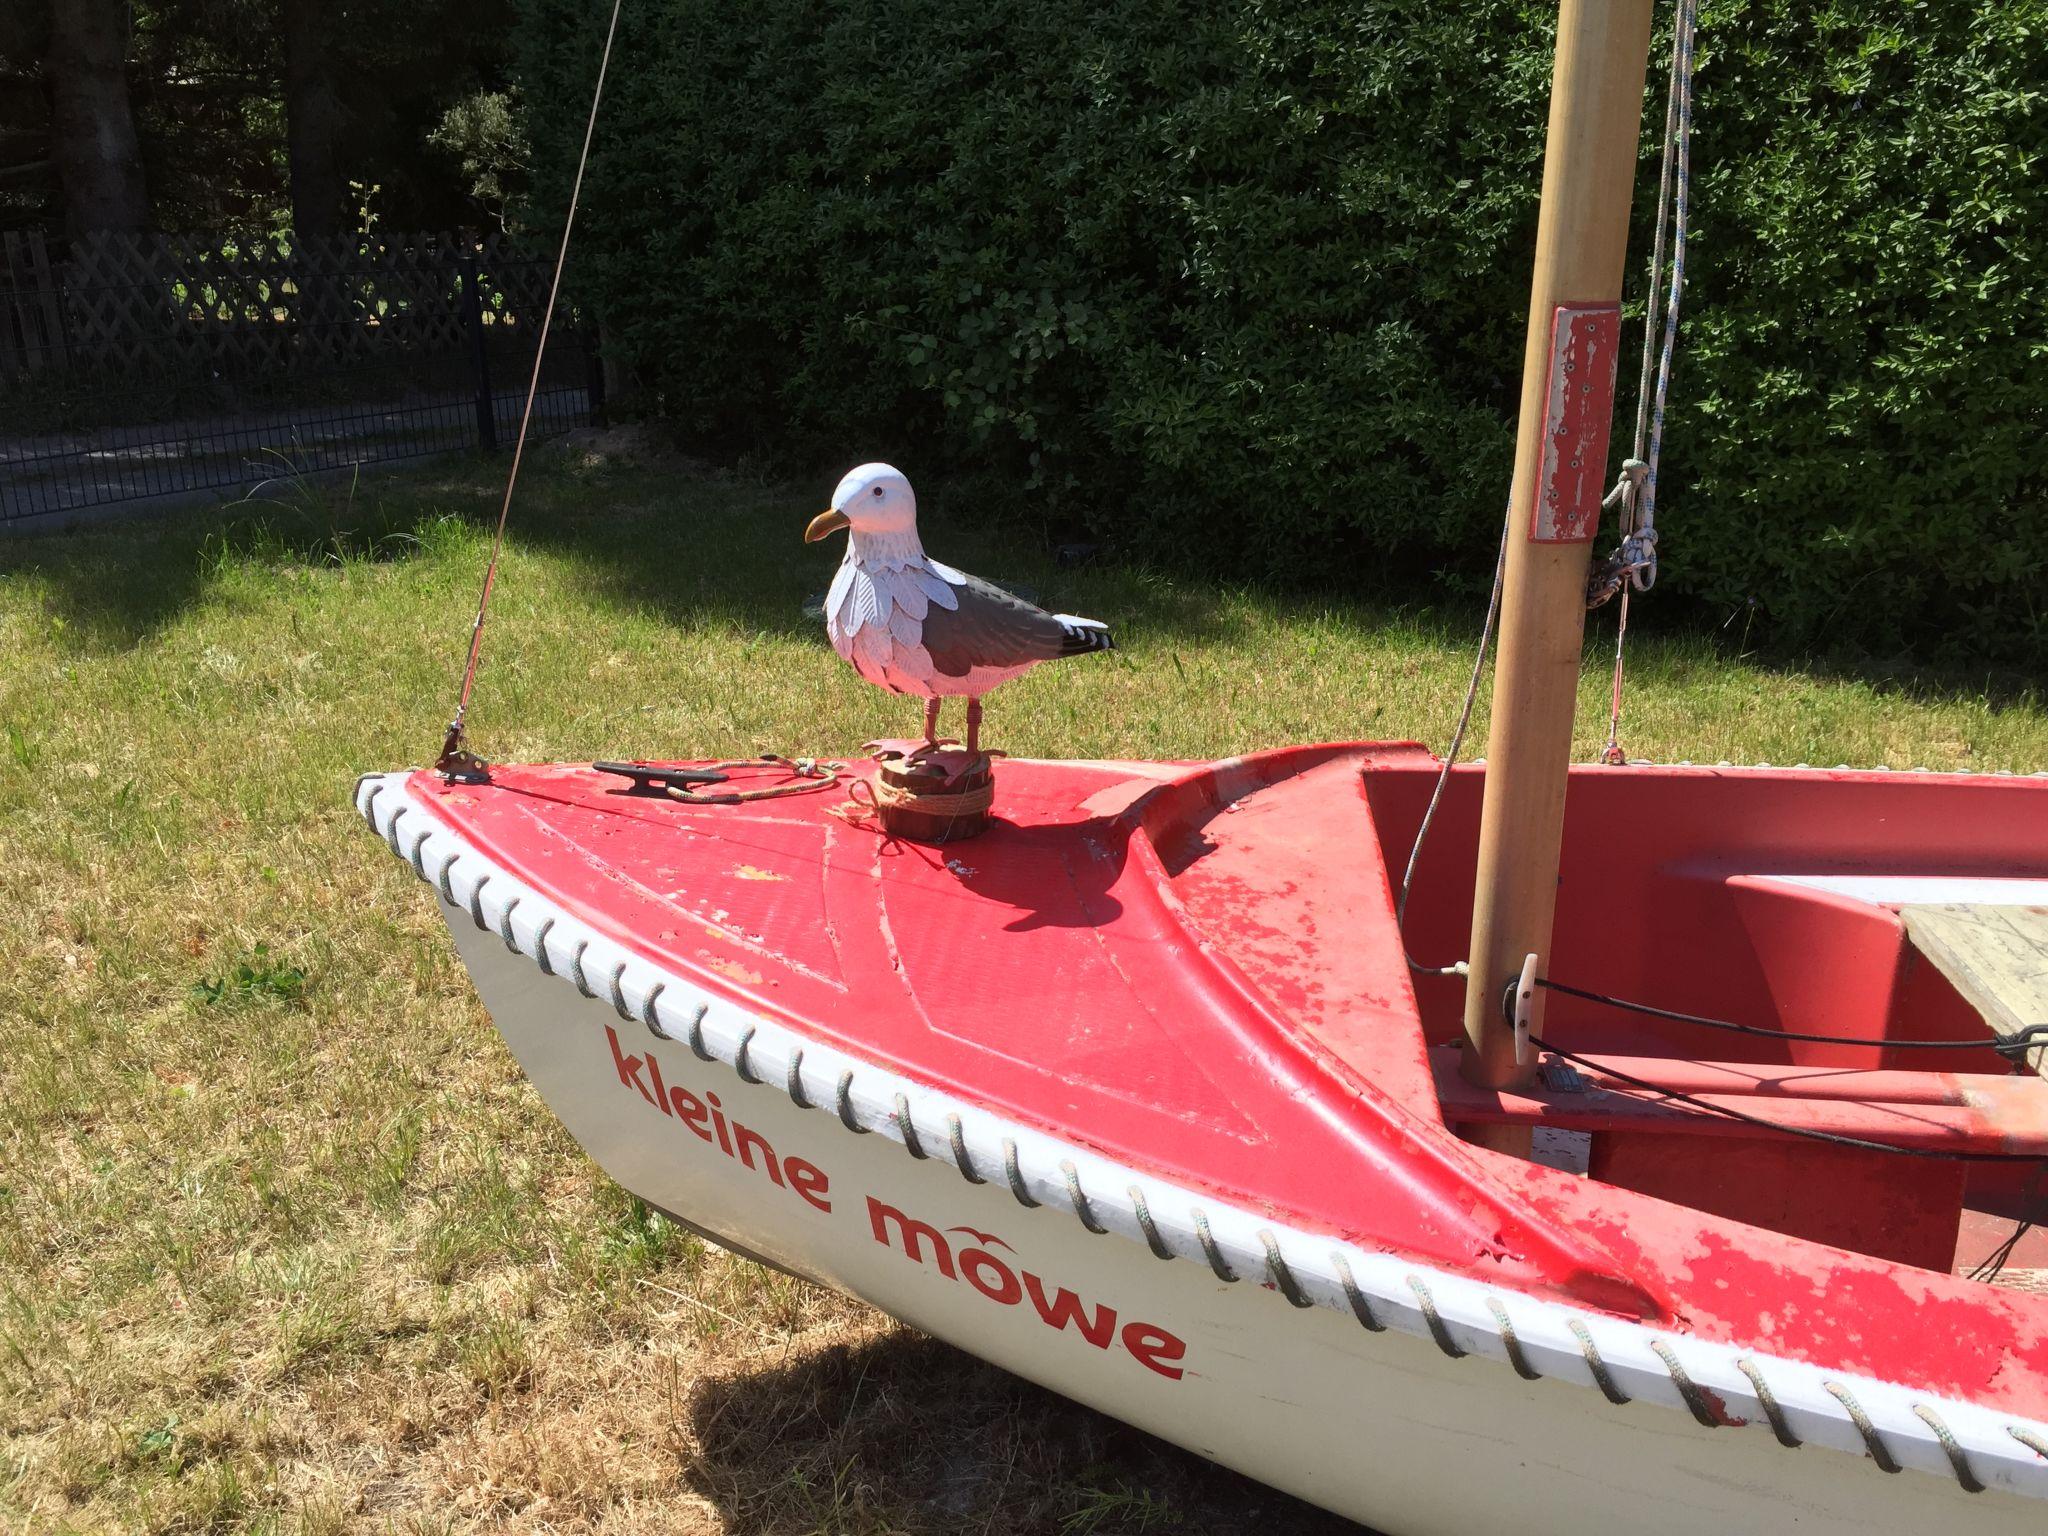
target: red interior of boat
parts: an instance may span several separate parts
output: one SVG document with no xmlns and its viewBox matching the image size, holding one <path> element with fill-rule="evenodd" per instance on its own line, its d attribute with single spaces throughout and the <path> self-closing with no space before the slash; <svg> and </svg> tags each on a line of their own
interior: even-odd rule
<svg viewBox="0 0 2048 1536">
<path fill-rule="evenodd" d="M 1815 876 L 1909 877 L 2039 878 L 2048 868 L 2048 795 L 2028 781 L 1805 771 L 1674 769 L 1647 775 L 1588 767 L 1572 775 L 1551 974 L 1615 997 L 1772 1029 L 1872 1041 L 1872 1048 L 1723 1034 L 1552 993 L 1543 1036 L 1616 1072 L 1783 1126 L 1930 1150 L 2048 1155 L 2048 1083 L 1981 1045 L 1991 1034 L 1979 1013 L 1910 943 L 1895 907 L 1787 880 Z M 1475 1090 L 1458 1076 L 1452 1042 L 1462 1038 L 1462 982 L 1423 976 L 1416 989 L 1445 1113 L 1452 1123 L 1514 1121 L 1587 1131 L 1593 1178 L 1765 1227 L 1929 1268 L 1972 1267 L 2027 1200 L 2041 1164 L 1915 1160 L 1789 1138 L 1580 1072 L 1598 1091 L 1537 1085 L 1518 1095 Z M 1411 903 L 1408 929 L 1419 956 L 1459 954 L 1470 897 L 1482 773 L 1454 772 Z M 1427 764 L 1372 773 L 1364 781 L 1383 848 L 1405 856 L 1435 774 Z M 1954 1051 L 1881 1048 L 1886 1039 L 1977 1041 Z M 1976 1246 L 1958 1247 L 1960 1221 L 1972 1209 L 1991 1219 L 1969 1225 Z"/>
<path fill-rule="evenodd" d="M 1481 1262 L 1516 1284 L 1768 1342 L 1787 1273 L 1845 1315 L 1834 1363 L 1853 1369 L 1859 1352 L 1897 1374 L 1901 1349 L 1857 1333 L 1857 1286 L 1884 1286 L 1895 1313 L 1902 1273 L 1919 1273 L 1942 1299 L 1971 1295 L 1985 1391 L 2048 1408 L 2048 1301 L 1955 1280 L 2010 1231 L 2048 1156 L 2048 1082 L 1981 1047 L 1989 1028 L 1940 971 L 1916 954 L 1893 907 L 1837 888 L 1844 877 L 2038 880 L 2048 873 L 2048 782 L 2003 778 L 1695 768 L 1578 769 L 1570 788 L 1551 976 L 1617 997 L 1760 1026 L 1871 1042 L 1815 1044 L 1722 1034 L 1552 994 L 1541 1035 L 1586 1062 L 1512 1094 L 1471 1087 L 1457 1072 L 1463 982 L 1410 975 L 1391 897 L 1439 768 L 1418 746 L 1293 748 L 1214 765 L 1002 763 L 991 831 L 942 849 L 887 838 L 834 792 L 732 807 L 678 805 L 581 766 L 506 768 L 481 788 L 416 774 L 411 788 L 496 861 L 632 950 L 806 1034 L 1123 1162 L 1299 1224 L 1463 1269 Z M 1466 952 L 1482 769 L 1453 773 L 1417 875 L 1405 939 L 1421 961 L 1442 964 Z M 1526 1124 L 1577 1141 L 1575 1172 L 1478 1150 L 1447 1131 L 1488 1122 Z M 1962 1162 L 1822 1144 L 1664 1099 L 1628 1077 L 1788 1126 L 1931 1151 L 2020 1154 L 2013 1162 Z M 1930 1345 L 1923 1380 L 1964 1390 L 1973 1367 Z M 1885 1050 L 1886 1039 L 1956 1040 L 1956 1050 Z M 1783 1342 L 1813 1347 L 1810 1319 Z"/>
</svg>

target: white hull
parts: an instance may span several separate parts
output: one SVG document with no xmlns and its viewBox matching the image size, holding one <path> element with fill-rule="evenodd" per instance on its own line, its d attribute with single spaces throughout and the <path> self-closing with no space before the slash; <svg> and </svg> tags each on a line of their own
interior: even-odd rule
<svg viewBox="0 0 2048 1536">
<path fill-rule="evenodd" d="M 1862 1536 L 1875 1532 L 2016 1533 L 2043 1529 L 2043 1503 L 2005 1491 L 1965 1494 L 1945 1466 L 1884 1476 L 1868 1457 L 1819 1444 L 1788 1451 L 1763 1426 L 1709 1430 L 1651 1396 L 1617 1407 L 1579 1381 L 1522 1379 L 1499 1357 L 1451 1358 L 1429 1339 L 1394 1327 L 1376 1333 L 1329 1306 L 1293 1307 L 1269 1285 L 1225 1284 L 1200 1263 L 1162 1262 L 1119 1233 L 1091 1234 L 1068 1208 L 1023 1208 L 1000 1177 L 970 1185 L 938 1144 L 922 1162 L 885 1134 L 851 1134 L 828 1104 L 800 1109 L 762 1058 L 758 1085 L 619 1014 L 593 967 L 590 998 L 475 924 L 468 905 L 440 906 L 492 1017 L 548 1104 L 605 1171 L 642 1198 L 771 1261 L 834 1286 L 1001 1367 L 1303 1498 L 1399 1536 L 1509 1528 L 1520 1532 L 1792 1530 Z M 722 1149 L 715 1121 L 696 1127 L 655 1107 L 653 1092 L 718 1108 L 728 1143 L 745 1127 L 747 1163 Z M 1043 1319 L 1071 1291 L 1103 1343 Z M 928 1225 L 949 1246 L 950 1279 L 935 1244 L 883 1213 L 878 1241 L 873 1201 Z M 626 1076 L 612 1043 L 642 1070 Z"/>
</svg>

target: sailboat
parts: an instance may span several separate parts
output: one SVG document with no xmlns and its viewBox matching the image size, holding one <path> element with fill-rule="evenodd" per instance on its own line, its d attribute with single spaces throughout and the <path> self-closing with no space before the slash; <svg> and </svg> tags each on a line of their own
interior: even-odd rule
<svg viewBox="0 0 2048 1536">
<path fill-rule="evenodd" d="M 452 732 L 437 768 L 364 777 L 356 807 L 432 892 L 491 1018 L 552 1110 L 603 1169 L 646 1202 L 739 1253 L 842 1290 L 984 1359 L 1312 1502 L 1399 1536 L 1475 1529 L 2015 1533 L 2048 1520 L 2048 1294 L 1995 1282 L 2042 1198 L 2048 1134 L 2040 911 L 2048 906 L 2048 779 L 1807 769 L 1570 765 L 1571 712 L 1613 397 L 1614 339 L 1651 18 L 1651 0 L 1563 0 L 1486 763 L 1454 767 L 1411 742 L 1308 745 L 1213 762 L 1005 761 L 985 834 L 943 847 L 893 836 L 847 804 L 872 765 L 766 764 L 776 794 L 726 793 L 751 772 L 733 765 L 484 764 Z M 1425 825 L 1431 838 L 1409 901 L 1404 871 Z"/>
</svg>

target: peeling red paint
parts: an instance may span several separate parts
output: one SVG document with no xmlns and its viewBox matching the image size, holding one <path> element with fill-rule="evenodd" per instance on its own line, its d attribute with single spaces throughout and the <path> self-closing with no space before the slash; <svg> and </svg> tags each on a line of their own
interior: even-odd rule
<svg viewBox="0 0 2048 1536">
<path fill-rule="evenodd" d="M 1590 541 L 1596 531 L 1604 487 L 1619 348 L 1619 305 L 1611 302 L 1557 305 L 1553 313 L 1548 359 L 1548 394 L 1532 499 L 1529 537 L 1534 543 Z"/>
</svg>

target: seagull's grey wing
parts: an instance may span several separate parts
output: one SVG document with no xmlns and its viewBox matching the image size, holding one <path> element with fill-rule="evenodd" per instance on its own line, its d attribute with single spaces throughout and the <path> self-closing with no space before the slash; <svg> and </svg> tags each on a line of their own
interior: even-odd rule
<svg viewBox="0 0 2048 1536">
<path fill-rule="evenodd" d="M 1016 666 L 1073 653 L 1075 646 L 1070 630 L 1055 616 L 967 573 L 949 571 L 957 604 L 950 610 L 934 604 L 924 618 L 922 640 L 937 672 L 950 677 L 963 677 L 978 667 L 1000 668 Z"/>
</svg>

